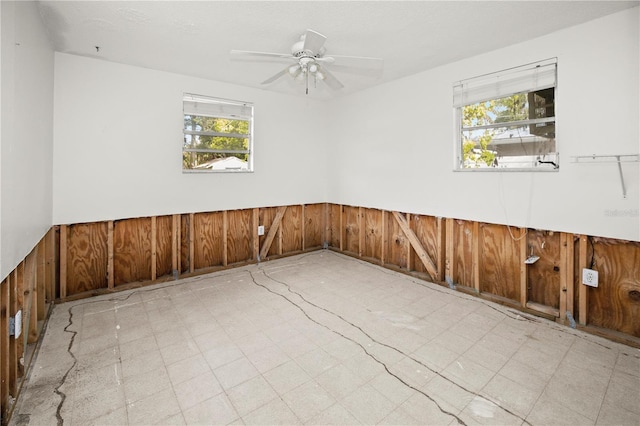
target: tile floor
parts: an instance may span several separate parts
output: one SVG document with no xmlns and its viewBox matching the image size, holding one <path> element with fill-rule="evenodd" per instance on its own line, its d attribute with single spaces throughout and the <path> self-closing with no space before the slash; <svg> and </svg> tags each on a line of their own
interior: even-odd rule
<svg viewBox="0 0 640 426">
<path fill-rule="evenodd" d="M 64 425 L 221 424 L 509 424 L 640 425 L 640 351 L 403 275 L 329 251 L 320 251 L 126 292 L 55 306 L 39 353 L 12 418 L 13 425 Z"/>
</svg>

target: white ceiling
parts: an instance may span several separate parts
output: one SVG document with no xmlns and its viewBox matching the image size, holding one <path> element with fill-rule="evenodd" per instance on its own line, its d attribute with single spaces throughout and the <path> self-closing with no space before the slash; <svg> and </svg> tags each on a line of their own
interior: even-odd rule
<svg viewBox="0 0 640 426">
<path fill-rule="evenodd" d="M 310 89 L 310 96 L 324 98 L 346 94 L 458 60 L 529 39 L 638 5 L 639 1 L 564 1 L 191 1 L 39 1 L 39 9 L 56 51 L 133 65 L 281 92 L 304 95 L 304 88 L 285 76 L 267 87 L 259 84 L 285 67 L 288 62 L 231 58 L 231 49 L 289 53 L 292 45 L 307 28 L 325 34 L 327 54 L 380 57 L 385 61 L 382 75 L 346 73 L 334 65 L 329 67 L 346 87 L 336 92 L 323 86 Z"/>
</svg>

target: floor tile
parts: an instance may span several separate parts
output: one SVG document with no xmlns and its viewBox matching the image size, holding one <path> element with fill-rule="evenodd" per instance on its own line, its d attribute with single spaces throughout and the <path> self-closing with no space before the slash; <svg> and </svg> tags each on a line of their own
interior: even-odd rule
<svg viewBox="0 0 640 426">
<path fill-rule="evenodd" d="M 335 404 L 322 412 L 305 423 L 308 425 L 355 425 L 360 423 L 348 410 L 339 404 Z"/>
<path fill-rule="evenodd" d="M 152 394 L 141 400 L 128 403 L 127 406 L 128 420 L 130 425 L 155 424 L 169 417 L 180 413 L 180 408 L 172 389 L 168 388 L 156 393 Z"/>
<path fill-rule="evenodd" d="M 240 416 L 244 416 L 277 397 L 275 392 L 262 376 L 257 376 L 227 391 L 228 396 Z"/>
<path fill-rule="evenodd" d="M 186 424 L 197 426 L 197 425 L 228 424 L 240 418 L 239 417 L 226 394 L 222 393 L 196 404 L 190 408 L 183 411 L 183 414 Z"/>
<path fill-rule="evenodd" d="M 247 425 L 290 425 L 299 424 L 300 421 L 284 402 L 280 399 L 274 399 L 261 407 L 242 417 L 242 421 Z"/>
<path fill-rule="evenodd" d="M 299 386 L 311 380 L 311 377 L 296 363 L 292 360 L 277 367 L 263 374 L 263 376 L 270 384 L 276 392 L 282 395 Z"/>
<path fill-rule="evenodd" d="M 339 400 L 345 397 L 354 391 L 365 382 L 358 376 L 353 373 L 343 365 L 339 364 L 316 377 L 316 381 L 335 398 Z"/>
<path fill-rule="evenodd" d="M 341 405 L 347 409 L 354 417 L 364 424 L 376 424 L 396 409 L 397 405 L 385 397 L 372 387 L 368 385 L 364 385 L 347 396 L 340 401 Z"/>
<path fill-rule="evenodd" d="M 281 396 L 282 398 L 297 417 L 303 422 L 305 422 L 318 414 L 335 403 L 335 399 L 317 383 L 314 381 L 309 381 Z"/>
<path fill-rule="evenodd" d="M 224 390 L 229 389 L 258 375 L 259 373 L 248 359 L 244 357 L 242 357 L 236 360 L 217 368 L 213 371 L 218 381 Z"/>
<path fill-rule="evenodd" d="M 206 371 L 189 380 L 173 385 L 173 389 L 179 404 L 183 411 L 190 408 L 199 403 L 221 393 L 222 392 L 222 388 L 211 371 Z"/>
<path fill-rule="evenodd" d="M 202 375 L 211 371 L 209 366 L 204 358 L 201 354 L 197 354 L 174 363 L 166 367 L 170 380 L 174 386 L 183 382 Z"/>
</svg>

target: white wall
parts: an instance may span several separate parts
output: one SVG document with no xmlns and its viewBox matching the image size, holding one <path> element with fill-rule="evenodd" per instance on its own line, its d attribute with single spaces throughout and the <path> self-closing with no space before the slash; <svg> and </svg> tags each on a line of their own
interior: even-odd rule
<svg viewBox="0 0 640 426">
<path fill-rule="evenodd" d="M 0 125 L 1 129 L 0 154 L 0 278 L 4 279 L 29 253 L 51 226 L 52 198 L 52 159 L 53 99 L 53 52 L 41 22 L 35 2 L 4 2 L 0 3 L 1 15 L 1 106 Z"/>
<path fill-rule="evenodd" d="M 636 154 L 640 152 L 639 133 L 639 7 L 631 9 L 536 39 L 406 78 L 334 101 L 330 121 L 341 130 L 333 141 L 328 167 L 328 201 L 417 213 L 634 240 L 640 240 L 639 163 L 626 164 L 623 169 L 628 196 L 624 200 L 616 164 L 585 165 L 571 163 L 571 156 L 594 154 Z M 556 100 L 557 134 L 561 165 L 558 173 L 512 172 L 454 172 L 454 124 L 452 104 L 452 85 L 454 81 L 544 59 L 558 56 L 558 84 Z"/>
<path fill-rule="evenodd" d="M 65 54 L 55 53 L 54 147 L 54 194 L 53 223 L 63 224 L 168 214 L 319 202 L 327 198 L 323 178 L 326 150 L 316 119 L 322 120 L 325 105 L 310 98 L 293 97 L 222 83 Z M 224 174 L 182 174 L 182 97 L 184 92 L 252 102 L 255 106 L 254 173 Z"/>
</svg>

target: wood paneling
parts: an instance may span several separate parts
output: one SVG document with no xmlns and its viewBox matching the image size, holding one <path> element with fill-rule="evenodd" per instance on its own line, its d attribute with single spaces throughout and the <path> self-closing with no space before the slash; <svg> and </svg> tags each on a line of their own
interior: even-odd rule
<svg viewBox="0 0 640 426">
<path fill-rule="evenodd" d="M 257 232 L 252 230 L 252 210 L 249 209 L 245 210 L 228 211 L 227 249 L 227 260 L 229 264 L 248 261 L 252 259 L 252 231 Z"/>
<path fill-rule="evenodd" d="M 506 226 L 490 224 L 480 224 L 480 285 L 481 291 L 520 302 L 520 257 L 519 242 L 513 239 Z"/>
<path fill-rule="evenodd" d="M 159 216 L 156 221 L 157 225 L 156 238 L 156 274 L 158 278 L 172 274 L 172 241 L 173 237 L 172 233 L 173 223 L 173 216 Z"/>
<path fill-rule="evenodd" d="M 5 280 L 0 283 L 0 395 L 1 417 L 5 420 L 9 407 L 9 386 L 10 364 L 9 360 L 10 356 L 9 316 L 10 281 L 11 273 Z"/>
<path fill-rule="evenodd" d="M 311 204 L 304 206 L 304 245 L 303 249 L 307 250 L 308 249 L 319 248 L 323 247 L 324 241 L 324 224 L 325 204 Z"/>
<path fill-rule="evenodd" d="M 259 237 L 260 250 L 262 250 L 265 244 L 265 243 L 277 214 L 277 207 L 266 207 L 260 209 L 259 214 L 259 221 L 260 225 L 264 226 L 265 234 Z M 275 239 L 271 244 L 266 257 L 277 255 L 279 253 L 281 245 L 281 241 L 279 239 Z"/>
<path fill-rule="evenodd" d="M 561 246 L 560 241 L 560 233 L 529 229 L 527 235 L 527 256 L 533 254 L 541 258 L 534 263 L 526 266 L 527 270 L 528 294 L 528 301 L 530 301 L 558 309 L 560 306 L 560 287 L 561 271 L 560 250 Z"/>
<path fill-rule="evenodd" d="M 382 217 L 380 211 L 376 209 L 365 208 L 363 209 L 364 221 L 364 227 L 363 231 L 364 235 L 364 246 L 361 254 L 365 257 L 381 261 L 382 257 L 382 245 L 383 241 L 382 234 Z"/>
<path fill-rule="evenodd" d="M 336 204 L 330 204 L 328 216 L 329 216 L 329 229 L 328 242 L 329 246 L 339 249 L 341 248 L 341 206 Z"/>
<path fill-rule="evenodd" d="M 209 213 L 198 213 L 194 215 L 194 270 L 223 265 L 223 212 L 213 212 Z"/>
<path fill-rule="evenodd" d="M 360 231 L 359 208 L 351 206 L 343 206 L 343 230 L 342 228 L 343 236 L 343 248 L 344 250 L 354 254 L 360 254 L 360 249 L 359 245 L 360 243 Z"/>
<path fill-rule="evenodd" d="M 116 286 L 123 284 L 143 281 L 147 281 L 151 279 L 151 218 L 137 218 L 133 219 L 122 220 L 114 222 L 114 281 Z"/>
<path fill-rule="evenodd" d="M 452 278 L 454 283 L 464 286 L 470 287 L 474 287 L 473 243 L 473 223 L 469 221 L 457 220 L 453 220 L 453 239 L 450 243 L 452 247 L 454 265 Z"/>
<path fill-rule="evenodd" d="M 593 269 L 598 270 L 598 288 L 589 288 L 588 309 L 588 324 L 618 331 L 640 337 L 640 242 L 628 242 L 599 238 L 592 238 L 592 248 L 595 254 Z M 589 257 L 589 267 L 591 262 Z"/>
<path fill-rule="evenodd" d="M 302 205 L 291 205 L 293 206 L 288 206 L 281 222 L 282 240 L 282 248 L 279 254 L 295 252 L 302 250 L 302 237 L 303 233 L 302 228 Z"/>
<path fill-rule="evenodd" d="M 408 247 L 409 241 L 400 227 L 398 223 L 391 214 L 389 214 L 386 221 L 386 233 L 387 243 L 385 249 L 385 262 L 400 268 L 407 268 L 408 264 Z"/>
<path fill-rule="evenodd" d="M 66 296 L 107 287 L 107 265 L 108 261 L 107 240 L 107 222 L 70 225 L 66 227 Z M 137 250 L 133 246 L 131 250 Z"/>
<path fill-rule="evenodd" d="M 189 250 L 190 246 L 189 242 L 190 236 L 190 223 L 191 219 L 190 215 L 183 214 L 180 218 L 179 223 L 180 235 L 179 244 L 180 248 L 179 263 L 180 263 L 179 267 L 180 273 L 184 273 L 189 272 L 190 268 L 190 261 Z"/>
<path fill-rule="evenodd" d="M 436 218 L 432 216 L 412 215 L 411 217 L 410 226 L 422 246 L 426 251 L 429 258 L 433 261 L 434 265 L 437 265 L 438 253 L 438 243 L 437 245 L 438 231 L 437 222 Z M 410 254 L 413 258 L 413 264 L 416 271 L 424 273 L 427 272 L 426 268 L 420 258 L 413 249 Z"/>
</svg>

